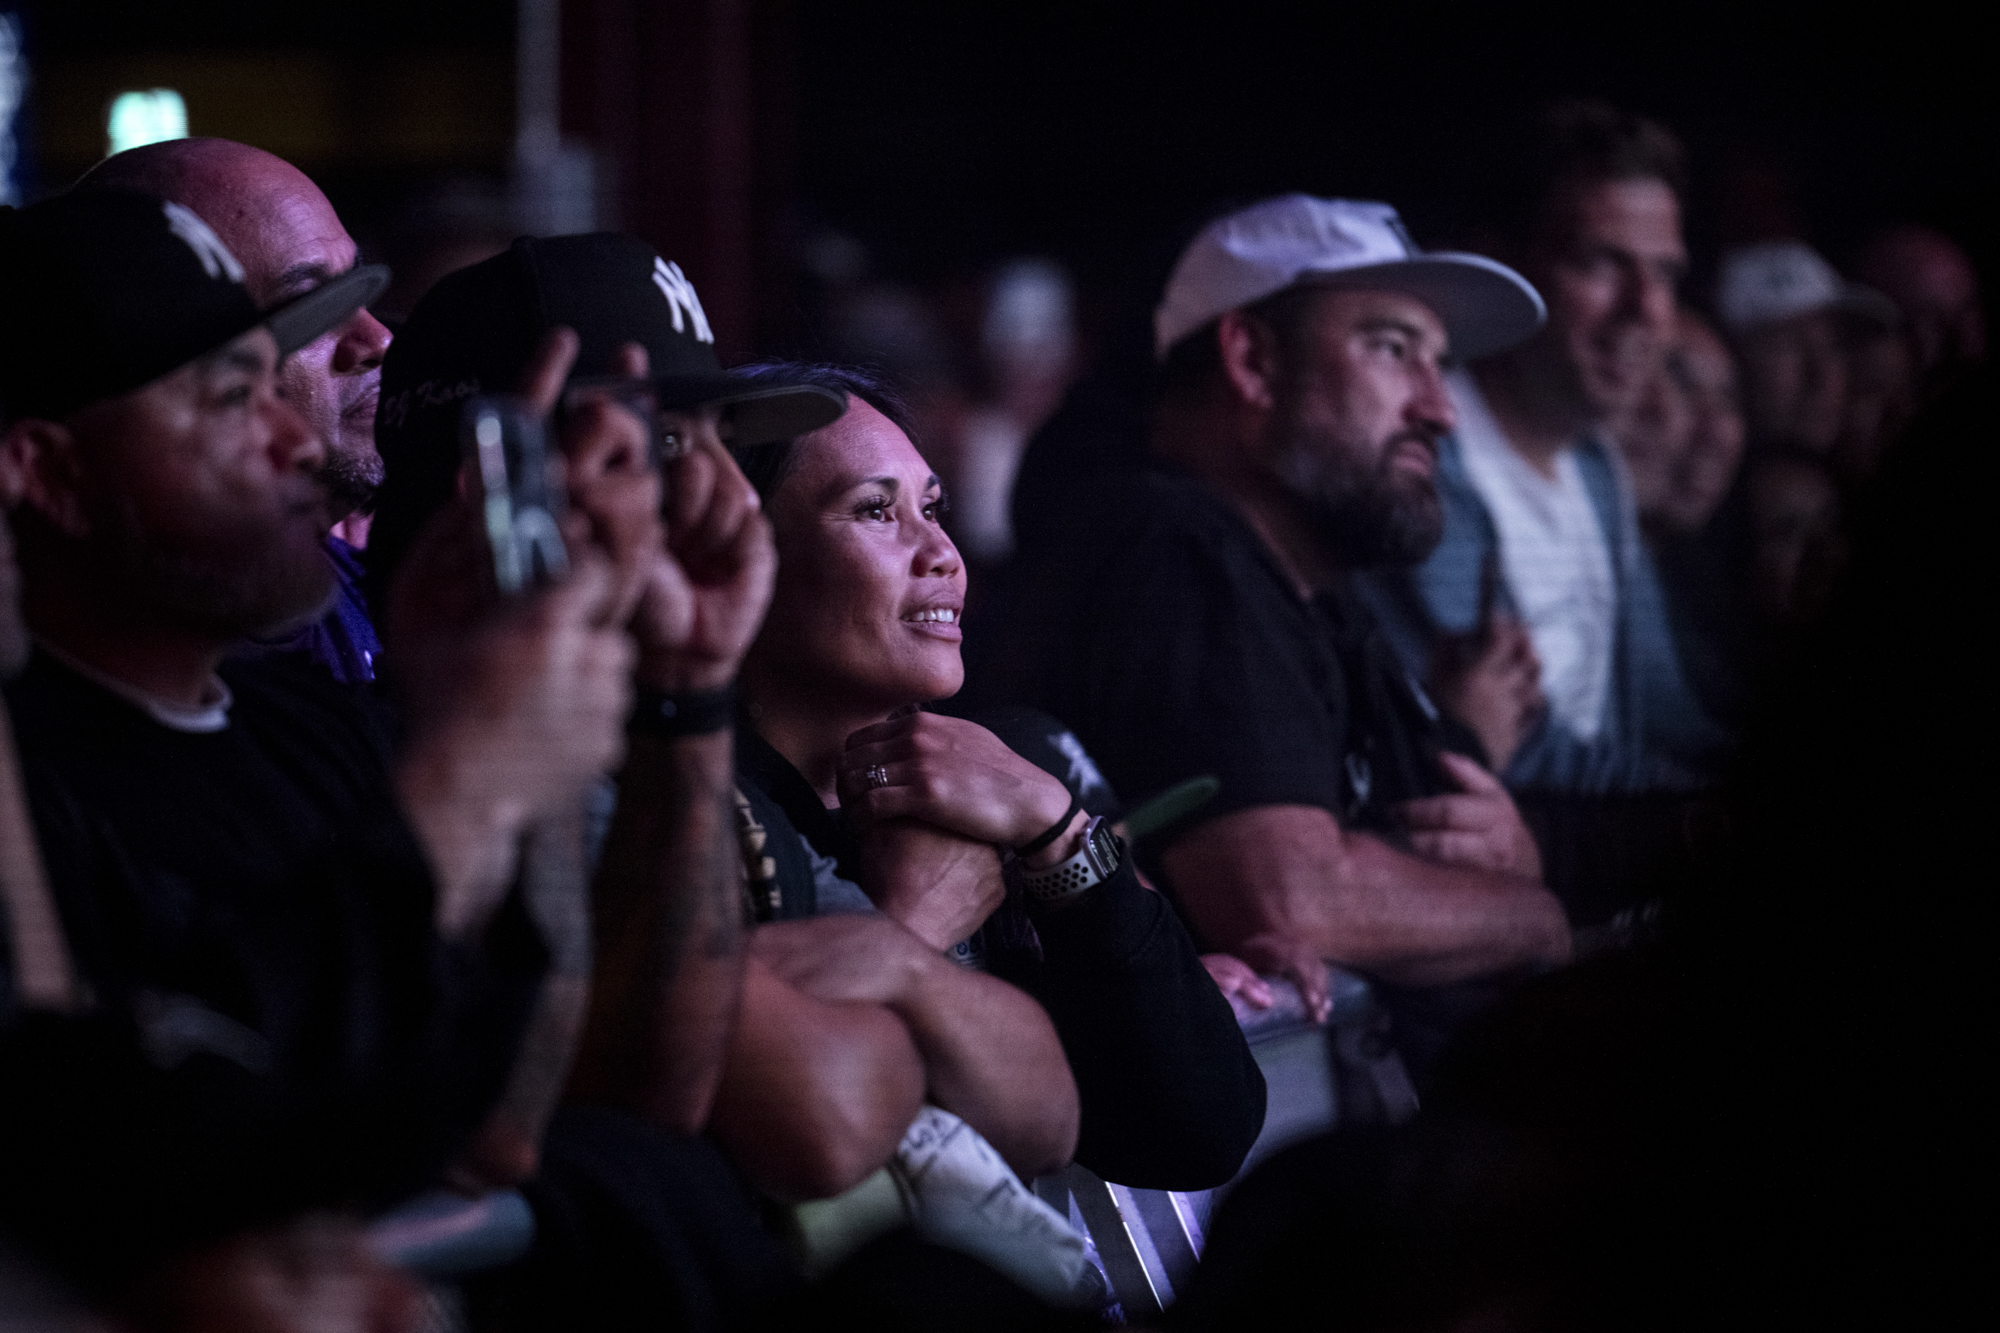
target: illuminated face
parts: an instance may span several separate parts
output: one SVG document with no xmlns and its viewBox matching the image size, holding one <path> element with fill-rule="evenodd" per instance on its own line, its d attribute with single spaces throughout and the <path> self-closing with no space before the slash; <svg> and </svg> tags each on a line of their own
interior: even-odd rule
<svg viewBox="0 0 2000 1333">
<path fill-rule="evenodd" d="M 1522 265 L 1548 305 L 1546 330 L 1528 350 L 1553 393 L 1582 416 L 1601 421 L 1632 412 L 1676 331 L 1676 289 L 1687 268 L 1678 201 L 1668 184 L 1656 179 L 1579 182 L 1559 189 L 1546 210 L 1536 243 Z"/>
<path fill-rule="evenodd" d="M 1442 512 L 1434 481 L 1438 441 L 1455 423 L 1438 364 L 1446 349 L 1446 331 L 1429 307 L 1412 297 L 1389 292 L 1331 289 L 1317 295 L 1309 321 L 1274 392 L 1270 462 L 1278 483 L 1307 505 L 1319 533 L 1342 564 L 1352 568 L 1413 563 L 1428 554 L 1441 534 Z"/>
<path fill-rule="evenodd" d="M 79 462 L 73 508 L 55 522 L 82 543 L 108 589 L 141 616 L 178 629 L 224 640 L 269 632 L 316 615 L 332 591 L 332 573 L 321 544 L 328 525 L 326 492 L 319 478 L 325 451 L 303 420 L 278 394 L 276 345 L 268 331 L 260 329 L 132 393 L 82 409 L 68 421 Z"/>
<path fill-rule="evenodd" d="M 755 672 L 796 692 L 824 698 L 830 710 L 867 714 L 950 696 L 963 684 L 960 619 L 967 580 L 958 552 L 940 524 L 944 498 L 938 478 L 900 429 L 858 397 L 838 421 L 799 440 L 795 462 L 768 504 L 781 565 L 773 602 L 751 657 Z"/>
<path fill-rule="evenodd" d="M 282 159 L 235 145 L 238 150 L 208 166 L 198 189 L 183 200 L 210 224 L 243 265 L 250 294 L 260 307 L 268 307 L 310 291 L 355 266 L 358 251 L 326 198 L 310 179 Z M 280 370 L 281 392 L 327 446 L 326 478 L 334 508 L 342 513 L 367 505 L 382 477 L 382 463 L 373 441 L 381 363 L 392 336 L 367 310 L 359 310 L 347 320 L 289 356 Z"/>
</svg>

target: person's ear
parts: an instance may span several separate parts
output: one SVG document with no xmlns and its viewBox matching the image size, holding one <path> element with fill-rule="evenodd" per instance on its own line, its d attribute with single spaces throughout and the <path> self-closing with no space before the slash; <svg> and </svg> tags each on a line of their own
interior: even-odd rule
<svg viewBox="0 0 2000 1333">
<path fill-rule="evenodd" d="M 74 435 L 65 424 L 38 418 L 24 418 L 12 424 L 0 438 L 0 504 L 10 509 L 24 504 L 35 509 L 48 524 L 70 537 L 87 537 L 90 525 L 81 498 L 81 466 Z"/>
<path fill-rule="evenodd" d="M 1225 312 L 1218 319 L 1216 335 L 1222 370 L 1235 395 L 1248 406 L 1261 411 L 1269 411 L 1274 404 L 1279 362 L 1275 338 L 1266 323 L 1238 309 Z"/>
</svg>

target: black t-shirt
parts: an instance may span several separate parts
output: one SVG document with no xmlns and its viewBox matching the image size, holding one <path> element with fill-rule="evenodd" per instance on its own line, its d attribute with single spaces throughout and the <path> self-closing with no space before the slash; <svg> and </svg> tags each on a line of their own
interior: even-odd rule
<svg viewBox="0 0 2000 1333">
<path fill-rule="evenodd" d="M 1263 1126 L 1266 1085 L 1229 1006 L 1202 965 L 1184 926 L 1166 901 L 1140 884 L 1129 857 L 1113 877 L 1061 911 L 1029 917 L 1016 892 L 982 928 L 979 950 L 988 971 L 1033 995 L 1051 1017 L 1076 1079 L 1082 1113 L 1076 1159 L 1106 1179 L 1135 1187 L 1193 1191 L 1220 1185 L 1233 1177 Z M 781 889 L 779 919 L 814 915 L 815 905 L 808 845 L 844 878 L 858 883 L 859 845 L 843 819 L 823 806 L 805 778 L 750 727 L 740 726 L 737 745 L 739 786 L 763 826 Z M 1003 739 L 1061 779 L 1087 804 L 1105 802 L 1111 793 L 1083 791 L 1073 762 L 1057 767 L 1058 746 L 1019 743 L 1015 731 L 1069 735 L 1060 724 L 1039 714 L 1013 710 L 989 719 Z"/>
<path fill-rule="evenodd" d="M 1393 653 L 1367 609 L 1342 586 L 1303 600 L 1248 523 L 1214 492 L 1185 476 L 1149 469 L 1100 480 L 1093 508 L 1070 507 L 1071 532 L 1033 553 L 1006 622 L 983 649 L 979 699 L 1022 699 L 1065 718 L 1131 805 L 1200 775 L 1218 779 L 1218 795 L 1137 848 L 1154 867 L 1163 848 L 1205 820 L 1264 805 L 1306 805 L 1328 810 L 1347 828 L 1365 830 L 1399 846 L 1406 836 L 1394 808 L 1402 801 L 1453 791 L 1436 759 L 1444 748 L 1485 759 L 1476 738 L 1434 706 Z M 1376 983 L 1396 1023 L 1397 1045 L 1420 1078 L 1451 1031 L 1500 992 L 1494 982 L 1411 989 Z"/>
<path fill-rule="evenodd" d="M 224 665 L 233 700 L 224 730 L 182 732 L 41 653 L 7 692 L 41 850 L 78 970 L 94 998 L 96 1017 L 68 1037 L 43 1028 L 8 1059 L 59 1060 L 66 1043 L 96 1052 L 93 1078 L 139 1100 L 122 1106 L 78 1089 L 52 1089 L 32 1106 L 16 1082 L 8 1117 L 59 1117 L 71 1102 L 84 1121 L 46 1126 L 80 1196 L 95 1173 L 112 1173 L 128 1212 L 183 1194 L 153 1222 L 188 1239 L 311 1206 L 378 1205 L 424 1185 L 496 1100 L 548 959 L 516 894 L 476 944 L 444 943 L 432 926 L 434 891 L 425 859 L 394 803 L 383 735 L 351 695 L 311 662 L 273 658 Z M 119 1031 L 138 1047 L 138 1063 L 119 1067 Z M 143 1102 L 151 1096 L 177 1109 L 158 1118 Z"/>
<path fill-rule="evenodd" d="M 1477 754 L 1476 743 L 1435 709 L 1399 663 L 1364 608 L 1341 588 L 1302 600 L 1246 521 L 1214 493 L 1188 478 L 1150 470 L 1103 482 L 1097 520 L 1035 554 L 1009 620 L 985 649 L 988 672 L 977 684 L 980 698 L 1025 700 L 1069 720 L 1113 784 L 1135 805 L 1185 780 L 1208 774 L 1220 781 L 1219 795 L 1189 817 L 1196 821 L 1259 806 L 1291 804 L 1323 807 L 1347 825 L 1396 837 L 1395 803 L 1448 790 L 1435 759 L 1440 747 Z"/>
</svg>

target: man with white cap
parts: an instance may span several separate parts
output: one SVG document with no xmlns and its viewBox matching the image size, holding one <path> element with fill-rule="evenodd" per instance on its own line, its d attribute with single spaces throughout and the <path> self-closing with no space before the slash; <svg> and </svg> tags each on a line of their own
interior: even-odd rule
<svg viewBox="0 0 2000 1333">
<path fill-rule="evenodd" d="M 1155 317 L 1163 383 L 1150 438 L 1156 466 L 1094 486 L 1068 513 L 1073 537 L 1031 564 L 982 692 L 1032 702 L 1067 720 L 1119 790 L 1140 801 L 1199 776 L 1217 779 L 1217 796 L 1138 846 L 1209 945 L 1295 977 L 1317 1015 L 1327 1010 L 1323 958 L 1420 990 L 1565 960 L 1571 945 L 1562 910 L 1541 885 L 1538 852 L 1502 787 L 1470 754 L 1477 742 L 1445 718 L 1396 662 L 1349 586 L 1355 570 L 1420 560 L 1438 537 L 1435 449 L 1454 422 L 1439 363 L 1450 352 L 1485 354 L 1529 336 L 1543 319 L 1540 297 L 1517 273 L 1481 256 L 1418 252 L 1388 205 L 1282 195 L 1214 221 L 1183 252 Z M 1496 664 L 1512 692 L 1533 696 L 1532 661 Z"/>
<path fill-rule="evenodd" d="M 1844 280 L 1822 256 L 1800 241 L 1782 240 L 1739 247 L 1723 255 L 1716 292 L 1716 311 L 1742 363 L 1744 409 L 1753 445 L 1826 455 L 1839 437 L 1849 386 L 1846 326 L 1849 322 L 1888 331 L 1897 323 L 1897 307 L 1879 292 Z"/>
</svg>

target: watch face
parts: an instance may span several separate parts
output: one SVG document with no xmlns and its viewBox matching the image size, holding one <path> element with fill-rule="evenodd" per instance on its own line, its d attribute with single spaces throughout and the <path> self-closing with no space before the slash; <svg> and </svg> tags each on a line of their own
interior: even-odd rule
<svg viewBox="0 0 2000 1333">
<path fill-rule="evenodd" d="M 1118 841 L 1108 822 L 1100 819 L 1094 821 L 1089 834 L 1088 843 L 1092 859 L 1098 866 L 1102 874 L 1107 877 L 1117 869 L 1122 858 Z"/>
</svg>

